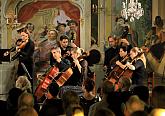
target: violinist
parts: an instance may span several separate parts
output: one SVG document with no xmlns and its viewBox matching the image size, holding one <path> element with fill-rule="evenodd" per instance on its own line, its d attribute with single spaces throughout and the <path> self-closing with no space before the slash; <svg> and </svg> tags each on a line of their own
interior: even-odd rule
<svg viewBox="0 0 165 116">
<path fill-rule="evenodd" d="M 16 56 L 15 54 L 12 58 L 12 60 L 18 59 L 17 58 L 19 59 L 18 70 L 17 72 L 18 76 L 21 76 L 26 74 L 29 73 L 28 78 L 31 82 L 32 85 L 33 71 L 33 60 L 34 46 L 34 42 L 29 38 L 29 34 L 28 30 L 24 28 L 20 33 L 21 40 L 17 43 L 19 43 L 17 47 L 16 48 L 16 53 L 17 51 Z M 21 63 L 22 63 L 26 66 L 24 68 Z"/>
<path fill-rule="evenodd" d="M 128 63 L 124 64 L 119 61 L 116 62 L 117 65 L 124 69 L 124 68 L 128 67 L 129 69 L 133 71 L 132 78 L 132 84 L 136 86 L 137 85 L 143 85 L 143 82 L 145 78 L 146 64 L 146 59 L 144 55 L 144 54 L 141 49 L 137 47 L 133 47 L 130 52 L 130 54 L 131 62 L 126 62 Z"/>
</svg>

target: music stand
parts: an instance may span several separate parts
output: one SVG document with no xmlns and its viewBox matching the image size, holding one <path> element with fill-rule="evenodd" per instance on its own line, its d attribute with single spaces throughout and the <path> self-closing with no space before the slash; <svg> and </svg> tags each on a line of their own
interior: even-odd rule
<svg viewBox="0 0 165 116">
<path fill-rule="evenodd" d="M 10 62 L 10 54 L 9 54 L 6 56 L 4 56 L 4 53 L 8 51 L 10 51 L 10 49 L 0 49 L 0 63 L 5 62 Z"/>
</svg>

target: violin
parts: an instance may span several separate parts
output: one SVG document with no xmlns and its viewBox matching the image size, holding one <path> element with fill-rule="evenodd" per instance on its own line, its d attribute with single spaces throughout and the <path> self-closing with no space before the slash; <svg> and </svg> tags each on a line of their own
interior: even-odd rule
<svg viewBox="0 0 165 116">
<path fill-rule="evenodd" d="M 20 50 L 24 48 L 28 42 L 28 40 L 27 38 L 24 42 L 22 39 L 18 39 L 15 44 L 17 44 L 9 49 L 9 50 L 4 53 L 4 56 L 7 56 L 12 52 L 16 51 L 17 52 L 13 57 L 17 55 L 18 52 L 20 52 Z"/>
</svg>

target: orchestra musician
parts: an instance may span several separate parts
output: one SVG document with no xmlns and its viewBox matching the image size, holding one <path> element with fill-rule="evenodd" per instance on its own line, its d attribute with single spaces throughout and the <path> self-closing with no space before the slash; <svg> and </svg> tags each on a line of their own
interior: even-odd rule
<svg viewBox="0 0 165 116">
<path fill-rule="evenodd" d="M 116 64 L 117 63 L 122 61 L 123 64 L 127 64 L 126 63 L 127 60 L 126 60 L 128 56 L 129 51 L 129 47 L 127 46 L 120 46 L 119 50 L 119 54 L 114 57 L 110 62 L 110 66 L 111 70 L 110 68 L 111 71 L 115 68 Z M 108 76 L 110 72 L 107 72 L 107 74 Z"/>
<path fill-rule="evenodd" d="M 131 70 L 133 71 L 132 78 L 131 77 L 132 81 L 132 84 L 136 86 L 137 85 L 143 85 L 143 83 L 145 78 L 146 64 L 146 59 L 144 55 L 144 54 L 141 49 L 137 47 L 133 47 L 130 52 L 130 54 L 131 62 L 126 62 L 128 63 L 124 64 L 119 61 L 118 61 L 115 63 L 123 69 L 127 67 Z"/>
<path fill-rule="evenodd" d="M 21 64 L 22 63 L 24 64 L 27 69 L 28 73 L 30 74 L 31 78 L 29 76 L 29 78 L 32 82 L 33 74 L 33 59 L 34 47 L 34 43 L 30 38 L 29 33 L 27 29 L 23 29 L 21 33 L 20 34 L 22 40 L 22 44 L 19 45 L 21 46 L 17 46 L 16 49 L 16 50 L 18 54 L 19 63 L 18 68 L 18 76 L 21 76 L 27 73 L 24 68 Z M 14 61 L 14 56 L 13 59 Z"/>
<path fill-rule="evenodd" d="M 28 30 L 25 28 L 24 28 L 20 30 L 22 31 L 20 32 L 19 33 L 21 38 L 20 38 L 17 40 L 15 49 L 14 49 L 10 52 L 16 51 L 16 53 L 13 57 L 12 55 L 11 61 L 12 60 L 18 59 L 19 61 L 17 74 L 18 76 L 22 76 L 26 74 L 28 75 L 28 79 L 29 79 L 32 85 L 34 84 L 32 83 L 33 77 L 33 60 L 34 46 L 34 42 L 30 39 Z"/>
<path fill-rule="evenodd" d="M 72 42 L 70 47 L 69 44 L 69 39 L 67 35 L 61 35 L 60 37 L 59 46 L 61 49 L 61 53 L 62 57 L 67 59 L 71 61 L 71 59 L 70 52 L 72 47 L 76 47 L 77 46 L 73 43 Z"/>
<path fill-rule="evenodd" d="M 71 65 L 73 72 L 72 76 L 69 78 L 69 80 L 63 85 L 75 86 L 80 85 L 81 81 L 80 83 L 81 79 L 81 77 L 82 67 L 78 59 L 78 57 L 82 56 L 81 55 L 81 51 L 82 52 L 80 48 L 78 47 L 74 47 L 76 48 L 72 48 L 71 51 L 71 56 L 73 61 L 71 62 L 72 64 Z"/>
<path fill-rule="evenodd" d="M 55 66 L 55 67 L 59 68 L 59 72 L 63 71 L 65 69 L 70 65 L 70 61 L 64 58 L 63 59 L 61 55 L 61 51 L 60 47 L 53 47 L 51 50 L 50 60 L 50 64 L 51 66 Z"/>
<path fill-rule="evenodd" d="M 110 48 L 108 48 L 105 52 L 104 62 L 104 66 L 103 68 L 105 72 L 106 70 L 106 74 L 107 74 L 112 71 L 111 66 L 111 62 L 112 62 L 111 60 L 118 56 L 120 46 L 127 46 L 128 53 L 129 52 L 131 48 L 132 50 L 132 46 L 127 39 L 123 38 L 124 39 L 119 39 L 113 36 L 109 36 L 108 39 Z"/>
<path fill-rule="evenodd" d="M 110 36 L 109 35 L 108 40 L 110 48 L 108 48 L 105 52 L 104 63 L 104 67 L 103 68 L 105 72 L 106 70 L 106 73 L 110 72 L 109 63 L 112 59 L 113 58 L 117 55 L 119 50 L 118 41 L 116 37 Z"/>
</svg>

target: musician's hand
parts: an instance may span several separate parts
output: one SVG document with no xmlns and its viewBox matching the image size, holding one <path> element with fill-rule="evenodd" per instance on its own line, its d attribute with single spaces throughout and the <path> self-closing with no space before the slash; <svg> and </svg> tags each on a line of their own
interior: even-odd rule
<svg viewBox="0 0 165 116">
<path fill-rule="evenodd" d="M 22 51 L 21 50 L 18 45 L 16 48 L 17 53 L 18 52 Z"/>
<path fill-rule="evenodd" d="M 128 45 L 129 45 L 129 43 L 127 39 L 121 39 L 121 41 L 120 39 L 121 43 Z"/>
<path fill-rule="evenodd" d="M 119 67 L 120 66 L 123 64 L 119 61 L 116 61 L 116 63 Z"/>
<path fill-rule="evenodd" d="M 126 66 L 131 70 L 135 70 L 135 66 L 128 62 L 127 61 Z"/>
<path fill-rule="evenodd" d="M 4 57 L 5 56 L 9 55 L 9 51 L 7 51 L 4 53 Z"/>
</svg>

